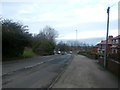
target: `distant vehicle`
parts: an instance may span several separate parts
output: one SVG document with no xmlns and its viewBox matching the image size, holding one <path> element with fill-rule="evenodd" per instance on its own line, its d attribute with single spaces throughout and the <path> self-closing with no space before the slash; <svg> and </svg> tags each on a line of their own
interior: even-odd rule
<svg viewBox="0 0 120 90">
<path fill-rule="evenodd" d="M 68 53 L 64 51 L 60 53 L 63 55 L 66 55 Z"/>
<path fill-rule="evenodd" d="M 62 52 L 60 53 L 63 55 L 66 53 Z"/>
<path fill-rule="evenodd" d="M 61 54 L 61 51 L 58 51 L 58 54 Z"/>
<path fill-rule="evenodd" d="M 70 54 L 72 54 L 72 51 L 70 51 Z"/>
<path fill-rule="evenodd" d="M 64 53 L 67 54 L 67 52 Z"/>
</svg>

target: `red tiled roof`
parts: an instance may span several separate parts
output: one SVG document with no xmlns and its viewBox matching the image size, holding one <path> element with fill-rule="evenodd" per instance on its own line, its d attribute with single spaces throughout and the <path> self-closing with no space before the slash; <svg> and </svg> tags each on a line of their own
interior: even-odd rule
<svg viewBox="0 0 120 90">
<path fill-rule="evenodd" d="M 112 40 L 115 39 L 116 39 L 120 38 L 120 35 L 117 36 L 113 38 L 114 37 L 110 36 L 109 35 L 108 44 L 112 44 Z M 101 42 L 96 45 L 101 45 L 106 44 L 106 40 L 102 40 Z"/>
<path fill-rule="evenodd" d="M 117 36 L 112 39 L 116 39 L 120 38 L 120 35 Z"/>
<path fill-rule="evenodd" d="M 100 44 L 106 44 L 106 40 L 102 41 L 99 43 L 98 42 L 98 46 Z M 112 44 L 112 40 L 110 38 L 108 41 L 108 44 Z"/>
</svg>

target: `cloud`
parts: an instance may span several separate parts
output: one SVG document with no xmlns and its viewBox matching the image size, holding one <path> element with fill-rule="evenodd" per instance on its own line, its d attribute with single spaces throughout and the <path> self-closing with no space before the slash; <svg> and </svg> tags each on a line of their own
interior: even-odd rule
<svg viewBox="0 0 120 90">
<path fill-rule="evenodd" d="M 20 2 L 25 3 L 34 3 L 37 2 L 35 3 L 46 4 L 50 4 L 54 3 L 58 4 L 62 3 L 69 2 L 69 0 L 58 0 L 60 1 L 56 0 L 0 0 L 0 2 L 4 3 L 2 2 L 6 3 L 7 2 L 15 3 L 13 2 L 22 3 Z"/>
<path fill-rule="evenodd" d="M 0 15 L 2 15 L 2 4 L 0 2 Z"/>
<path fill-rule="evenodd" d="M 29 26 L 30 30 L 30 32 L 34 33 L 38 33 L 41 27 L 41 30 L 45 25 L 49 25 L 56 29 L 60 34 L 59 38 L 74 38 L 75 40 L 75 35 L 73 32 L 77 29 L 81 31 L 79 34 L 78 38 L 82 38 L 97 37 L 103 36 L 105 34 L 107 17 L 107 13 L 106 11 L 108 6 L 110 6 L 117 2 L 119 0 L 110 0 L 112 1 L 106 0 L 99 0 L 101 1 L 94 0 L 90 1 L 90 0 L 50 0 L 33 0 L 27 1 L 29 0 L 23 1 L 19 0 L 11 0 L 12 1 L 11 2 L 15 2 L 17 3 L 9 3 L 11 1 L 10 0 L 6 0 L 3 2 L 5 3 L 7 2 L 10 4 L 5 4 L 2 10 L 4 11 L 4 17 L 11 18 L 14 20 L 19 20 L 23 22 L 24 24 Z M 117 29 L 117 24 L 115 24 L 117 19 L 118 19 L 118 11 L 117 4 L 114 5 L 114 6 L 110 8 L 110 28 L 113 32 L 113 29 Z M 115 34 L 117 33 L 116 31 L 111 33 Z"/>
<path fill-rule="evenodd" d="M 106 9 L 104 5 L 100 5 L 100 4 L 95 6 L 91 6 L 87 4 L 86 5 L 85 7 L 75 7 L 74 5 L 77 5 L 73 3 L 73 5 L 69 5 L 69 3 L 65 5 L 64 3 L 61 8 L 61 4 L 59 5 L 55 5 L 57 2 L 56 0 L 52 0 L 51 3 L 49 0 L 48 2 L 43 0 L 43 1 L 40 0 L 39 2 L 45 3 L 48 5 L 43 5 L 40 3 L 30 3 L 30 1 L 27 5 L 26 3 L 20 6 L 22 7 L 18 10 L 18 12 L 16 16 L 17 18 L 17 15 L 21 17 L 22 18 L 23 18 L 28 21 L 34 21 L 32 22 L 37 21 L 35 22 L 41 21 L 39 22 L 44 21 L 57 21 L 61 23 L 63 23 L 63 24 L 59 24 L 58 27 L 61 27 L 63 25 L 64 28 L 65 24 L 67 26 L 75 25 L 77 24 L 89 22 L 106 22 L 107 12 L 106 14 Z M 110 13 L 111 15 L 110 19 L 112 20 L 116 19 L 118 14 L 117 15 L 117 10 L 114 10 L 114 14 L 113 12 Z M 91 2 L 87 0 L 82 1 L 80 0 L 75 0 L 74 2 L 77 3 L 79 2 L 80 4 L 81 6 L 81 4 Z M 70 0 L 70 2 L 73 2 L 73 1 L 74 0 Z M 28 19 L 29 16 L 30 16 L 32 17 Z M 64 1 L 68 2 L 67 0 Z M 60 2 L 63 3 L 63 1 Z M 51 4 L 52 3 L 52 6 Z M 53 4 L 54 3 L 54 6 Z M 46 10 L 47 9 L 49 10 Z"/>
<path fill-rule="evenodd" d="M 36 10 L 39 9 L 39 4 L 37 3 L 32 3 L 28 2 L 30 3 L 20 3 L 21 5 L 18 11 L 18 14 L 34 14 L 39 11 Z"/>
<path fill-rule="evenodd" d="M 20 11 L 19 10 L 19 14 L 29 14 L 34 12 L 34 8 L 32 7 L 28 7 L 26 8 L 25 8 Z"/>
</svg>

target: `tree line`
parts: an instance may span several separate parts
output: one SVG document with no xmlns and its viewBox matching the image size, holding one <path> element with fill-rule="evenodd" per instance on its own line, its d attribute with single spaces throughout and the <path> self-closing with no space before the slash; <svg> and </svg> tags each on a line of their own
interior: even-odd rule
<svg viewBox="0 0 120 90">
<path fill-rule="evenodd" d="M 84 43 L 82 45 L 82 43 L 76 46 L 76 42 L 74 41 L 69 41 L 66 43 L 62 41 L 58 43 L 57 44 L 55 39 L 58 37 L 58 32 L 53 28 L 49 26 L 44 27 L 39 33 L 34 35 L 30 33 L 29 32 L 28 26 L 24 25 L 23 24 L 18 22 L 14 22 L 13 20 L 5 19 L 0 19 L 0 22 L 2 26 L 2 54 L 3 60 L 5 60 L 4 58 L 21 57 L 23 54 L 26 47 L 29 48 L 31 48 L 33 52 L 37 55 L 50 55 L 54 54 L 55 49 L 57 51 L 59 50 L 65 52 L 73 50 L 77 48 L 78 49 L 82 46 L 88 45 Z"/>
</svg>

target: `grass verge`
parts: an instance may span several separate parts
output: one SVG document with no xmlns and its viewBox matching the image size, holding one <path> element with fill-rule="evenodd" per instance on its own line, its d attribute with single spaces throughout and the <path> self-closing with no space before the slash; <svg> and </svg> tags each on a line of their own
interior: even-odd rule
<svg viewBox="0 0 120 90">
<path fill-rule="evenodd" d="M 27 47 L 24 51 L 22 56 L 25 58 L 33 57 L 37 55 L 31 50 L 33 49 L 28 48 Z"/>
</svg>

